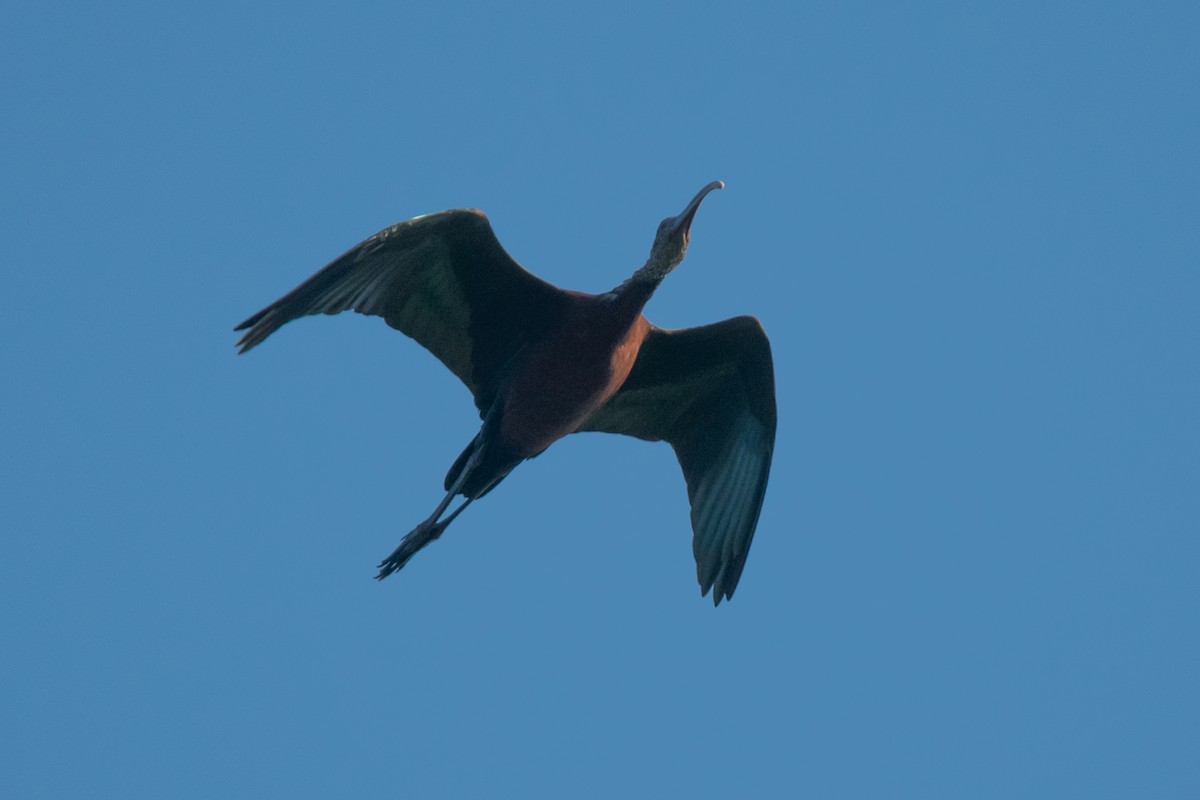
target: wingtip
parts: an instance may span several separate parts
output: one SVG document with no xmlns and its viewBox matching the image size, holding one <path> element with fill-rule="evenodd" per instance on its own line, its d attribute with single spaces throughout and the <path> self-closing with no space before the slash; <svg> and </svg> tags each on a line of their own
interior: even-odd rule
<svg viewBox="0 0 1200 800">
<path fill-rule="evenodd" d="M 249 348 L 251 346 L 247 344 L 247 340 L 249 333 L 242 335 L 234 345 L 237 350 L 237 355 L 243 355 Z M 245 324 L 243 324 L 233 329 L 235 332 L 240 331 L 245 329 Z"/>
<path fill-rule="evenodd" d="M 237 349 L 237 355 L 245 354 L 249 350 L 261 341 L 261 337 L 255 337 L 255 330 L 251 329 L 240 338 L 234 345 Z M 238 328 L 237 330 L 241 330 L 244 328 Z"/>
<path fill-rule="evenodd" d="M 712 591 L 712 598 L 714 607 L 718 607 L 723 600 L 731 600 L 733 593 L 733 589 L 717 586 L 712 581 L 706 585 L 702 582 L 700 586 L 701 597 L 707 597 L 711 588 Z"/>
<path fill-rule="evenodd" d="M 260 343 L 283 324 L 279 319 L 279 315 L 274 306 L 271 306 L 250 317 L 235 328 L 235 331 L 246 331 L 240 339 L 236 342 L 235 347 L 240 348 L 237 354 L 242 355 Z"/>
</svg>

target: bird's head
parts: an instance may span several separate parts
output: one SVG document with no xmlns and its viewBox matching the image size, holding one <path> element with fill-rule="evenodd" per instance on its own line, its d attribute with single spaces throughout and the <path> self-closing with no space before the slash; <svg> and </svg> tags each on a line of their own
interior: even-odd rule
<svg viewBox="0 0 1200 800">
<path fill-rule="evenodd" d="M 720 181 L 713 181 L 700 190 L 679 215 L 666 218 L 660 223 L 646 264 L 635 274 L 635 278 L 657 282 L 661 280 L 683 260 L 690 240 L 690 227 L 701 202 L 711 191 L 724 188 L 724 183 Z"/>
</svg>

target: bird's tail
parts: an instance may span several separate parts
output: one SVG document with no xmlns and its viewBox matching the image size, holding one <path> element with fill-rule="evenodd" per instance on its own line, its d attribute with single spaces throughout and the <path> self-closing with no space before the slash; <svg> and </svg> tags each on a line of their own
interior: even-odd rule
<svg viewBox="0 0 1200 800">
<path fill-rule="evenodd" d="M 455 485 L 467 464 L 468 461 L 478 445 L 479 437 L 477 434 L 466 447 L 453 463 L 446 475 L 443 489 L 448 492 Z"/>
</svg>

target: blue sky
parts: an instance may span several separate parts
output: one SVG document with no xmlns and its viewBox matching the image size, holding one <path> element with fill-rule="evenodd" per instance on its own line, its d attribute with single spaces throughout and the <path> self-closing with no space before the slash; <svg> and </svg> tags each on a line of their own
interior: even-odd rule
<svg viewBox="0 0 1200 800">
<path fill-rule="evenodd" d="M 1200 359 L 1199 13 L 1190 3 L 636 4 L 103 4 L 14 2 L 0 12 L 5 119 L 0 128 L 0 229 L 6 255 L 0 469 L 5 555 L 0 561 L 0 794 L 9 797 L 1048 797 L 1185 797 L 1200 794 L 1200 588 Z M 468 393 L 434 358 L 378 321 L 351 315 L 293 323 L 247 357 L 235 357 L 231 327 L 369 233 L 406 217 L 461 205 L 485 209 L 505 247 L 530 270 L 565 287 L 602 292 L 642 263 L 658 223 L 714 178 L 729 184 L 699 211 L 688 258 L 646 308 L 651 321 L 674 328 L 754 313 L 772 336 L 780 406 L 775 466 L 754 546 L 735 600 L 715 610 L 695 587 L 684 485 L 669 447 L 598 435 L 572 437 L 521 468 L 396 577 L 377 585 L 372 568 L 439 499 L 442 475 L 478 425 Z"/>
</svg>

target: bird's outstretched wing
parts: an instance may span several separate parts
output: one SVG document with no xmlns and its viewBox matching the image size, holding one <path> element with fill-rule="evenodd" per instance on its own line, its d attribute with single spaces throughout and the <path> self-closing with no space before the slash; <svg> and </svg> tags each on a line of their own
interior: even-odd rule
<svg viewBox="0 0 1200 800">
<path fill-rule="evenodd" d="M 348 310 L 378 316 L 428 349 L 468 386 L 482 415 L 491 404 L 505 367 L 525 344 L 543 335 L 565 303 L 565 293 L 523 269 L 499 244 L 485 215 L 476 210 L 464 209 L 440 212 L 398 223 L 373 235 L 326 266 L 288 294 L 235 327 L 246 332 L 238 343 L 244 353 L 289 321 L 315 313 L 333 314 Z"/>
<path fill-rule="evenodd" d="M 651 441 L 664 440 L 673 446 L 686 479 L 694 534 L 693 547 L 702 595 L 712 588 L 714 603 L 733 596 L 745 562 L 763 502 L 772 456 L 776 426 L 774 375 L 769 342 L 757 318 L 739 317 L 714 324 L 679 330 L 652 328 L 623 387 L 581 426 L 580 430 L 620 433 Z"/>
</svg>

